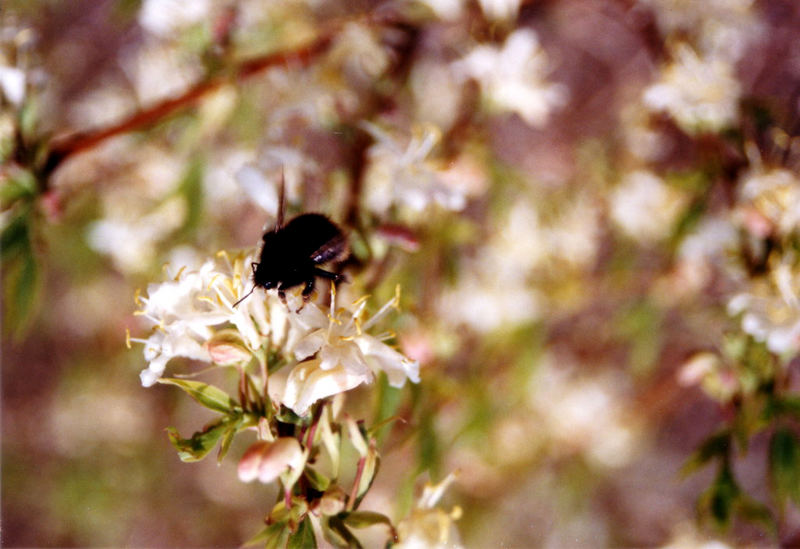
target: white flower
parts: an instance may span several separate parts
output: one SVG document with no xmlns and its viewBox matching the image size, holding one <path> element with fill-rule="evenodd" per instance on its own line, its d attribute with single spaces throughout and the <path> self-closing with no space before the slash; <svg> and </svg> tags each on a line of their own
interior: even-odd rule
<svg viewBox="0 0 800 549">
<path fill-rule="evenodd" d="M 481 8 L 487 18 L 494 20 L 506 20 L 514 18 L 518 13 L 521 0 L 478 0 Z"/>
<path fill-rule="evenodd" d="M 208 17 L 211 3 L 209 0 L 144 0 L 139 13 L 139 22 L 141 26 L 153 34 L 161 36 L 167 36 L 179 29 L 196 23 Z"/>
<path fill-rule="evenodd" d="M 427 5 L 434 13 L 438 17 L 444 20 L 453 20 L 459 17 L 463 10 L 464 0 L 418 0 L 423 4 Z"/>
<path fill-rule="evenodd" d="M 758 167 L 746 175 L 741 185 L 741 198 L 744 206 L 742 213 L 751 229 L 758 227 L 752 223 L 759 219 L 767 223 L 766 230 L 774 229 L 781 235 L 786 235 L 800 227 L 800 180 L 795 173 L 783 168 L 777 168 L 768 170 Z M 757 214 L 757 218 L 751 217 Z"/>
<path fill-rule="evenodd" d="M 250 200 L 272 216 L 277 217 L 279 196 L 278 191 L 281 179 L 284 178 L 286 187 L 286 196 L 288 201 L 300 200 L 302 183 L 305 179 L 320 176 L 320 170 L 317 163 L 298 149 L 276 145 L 271 145 L 263 149 L 259 155 L 257 162 L 244 164 L 237 172 L 235 176 L 237 182 Z"/>
<path fill-rule="evenodd" d="M 659 82 L 650 86 L 645 90 L 643 98 L 645 105 L 652 111 L 667 112 L 681 128 L 690 133 L 706 131 L 718 131 L 736 122 L 738 118 L 738 108 L 741 86 L 735 75 L 732 62 L 718 56 L 708 55 L 702 57 L 686 44 L 680 44 L 673 53 L 673 62 L 662 68 Z"/>
<path fill-rule="evenodd" d="M 392 387 L 403 387 L 407 378 L 415 383 L 419 382 L 419 362 L 411 360 L 382 342 L 380 338 L 365 333 L 387 314 L 390 309 L 397 306 L 399 299 L 397 295 L 362 325 L 361 317 L 366 305 L 366 298 L 354 304 L 355 310 L 343 309 L 336 310 L 334 297 L 328 315 L 314 304 L 308 304 L 292 319 L 305 334 L 299 338 L 294 346 L 294 352 L 298 361 L 313 358 L 297 365 L 288 376 L 283 403 L 301 415 L 317 400 L 349 390 L 363 383 L 371 382 L 377 372 L 384 371 Z"/>
<path fill-rule="evenodd" d="M 515 111 L 529 125 L 537 127 L 543 126 L 547 121 L 551 112 L 565 104 L 567 92 L 563 85 L 547 82 L 548 64 L 546 54 L 540 46 L 536 33 L 529 29 L 519 29 L 509 35 L 502 48 L 486 45 L 481 45 L 477 47 L 463 59 L 454 63 L 453 68 L 457 76 L 463 79 L 474 78 L 480 85 L 483 95 L 490 107 L 499 111 Z"/>
<path fill-rule="evenodd" d="M 444 183 L 440 170 L 427 159 L 440 138 L 438 130 L 430 126 L 425 127 L 418 135 L 414 135 L 405 146 L 374 124 L 363 121 L 362 126 L 376 139 L 375 143 L 368 149 L 369 165 L 366 178 L 368 187 L 366 200 L 368 208 L 383 215 L 393 203 L 398 203 L 418 212 L 423 210 L 430 204 L 434 202 L 449 210 L 462 210 L 466 202 L 464 195 L 457 189 Z"/>
<path fill-rule="evenodd" d="M 644 243 L 650 243 L 664 238 L 668 235 L 685 204 L 685 198 L 680 192 L 664 183 L 658 176 L 648 171 L 640 170 L 628 174 L 617 188 L 613 192 L 611 200 L 611 214 L 615 222 L 628 236 Z"/>
<path fill-rule="evenodd" d="M 4 66 L 0 66 L 0 89 L 8 101 L 18 107 L 22 102 L 25 96 L 26 78 L 24 71 L 16 67 Z"/>
<path fill-rule="evenodd" d="M 388 67 L 390 59 L 385 46 L 381 44 L 374 30 L 365 25 L 357 23 L 348 23 L 337 34 L 336 41 L 329 54 L 330 59 L 342 65 L 343 71 L 358 81 L 365 83 L 370 83 Z"/>
<path fill-rule="evenodd" d="M 89 245 L 96 251 L 110 255 L 116 267 L 125 272 L 141 272 L 149 269 L 155 256 L 155 245 L 181 226 L 186 214 L 186 204 L 182 197 L 175 197 L 167 200 L 153 211 L 145 215 L 138 216 L 135 208 L 129 208 L 128 212 L 118 211 L 111 214 L 126 217 L 108 217 L 92 223 L 89 227 L 87 237 Z"/>
<path fill-rule="evenodd" d="M 456 479 L 455 474 L 451 473 L 446 478 L 436 485 L 426 484 L 422 493 L 408 517 L 398 523 L 398 542 L 394 547 L 405 549 L 457 549 L 462 547 L 455 524 L 462 514 L 461 509 L 457 506 L 448 514 L 436 506 L 447 488 Z"/>
<path fill-rule="evenodd" d="M 732 315 L 742 314 L 741 320 L 742 330 L 758 341 L 764 342 L 770 351 L 777 354 L 796 353 L 800 348 L 800 275 L 790 256 L 771 270 L 767 279 L 754 281 L 749 291 L 734 296 L 728 303 L 728 312 Z"/>
<path fill-rule="evenodd" d="M 752 8 L 755 0 L 706 0 L 700 10 L 696 3 L 690 0 L 638 0 L 643 3 L 653 7 L 659 27 L 664 35 L 675 34 L 691 37 L 703 53 L 722 56 L 732 62 L 737 62 L 747 50 L 750 41 L 756 38 L 763 30 L 764 26 Z"/>
<path fill-rule="evenodd" d="M 141 374 L 143 386 L 151 386 L 163 375 L 167 362 L 173 357 L 183 357 L 210 362 L 212 358 L 206 345 L 219 328 L 229 325 L 234 327 L 246 348 L 255 351 L 261 347 L 267 335 L 286 323 L 285 308 L 267 299 L 251 296 L 245 299 L 234 309 L 233 305 L 251 284 L 249 280 L 250 257 L 237 257 L 232 263 L 224 253 L 215 260 L 208 260 L 197 269 L 181 268 L 173 280 L 148 286 L 148 297 L 139 298 L 144 307 L 138 313 L 151 321 L 157 328 L 146 340 L 134 339 L 144 343 L 145 358 L 150 364 Z"/>
</svg>

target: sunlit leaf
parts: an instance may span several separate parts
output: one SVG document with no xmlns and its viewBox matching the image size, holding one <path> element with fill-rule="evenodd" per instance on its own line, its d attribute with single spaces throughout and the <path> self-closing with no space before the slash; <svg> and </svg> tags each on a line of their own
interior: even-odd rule
<svg viewBox="0 0 800 549">
<path fill-rule="evenodd" d="M 225 413 L 229 413 L 239 409 L 239 405 L 237 401 L 220 389 L 206 383 L 189 380 L 170 378 L 160 378 L 158 383 L 170 384 L 180 387 L 196 401 L 202 405 L 213 410 Z"/>
<path fill-rule="evenodd" d="M 298 526 L 297 530 L 288 538 L 287 549 L 315 549 L 317 545 L 316 537 L 309 517 L 306 517 Z"/>
<path fill-rule="evenodd" d="M 193 462 L 201 460 L 211 451 L 222 436 L 229 430 L 237 428 L 237 423 L 228 417 L 223 418 L 206 426 L 202 431 L 194 433 L 191 438 L 186 439 L 182 438 L 174 428 L 168 428 L 167 433 L 171 442 L 178 452 L 179 458 L 185 462 Z"/>
<path fill-rule="evenodd" d="M 773 488 L 780 504 L 784 505 L 787 498 L 800 505 L 800 446 L 796 434 L 786 427 L 776 430 L 771 438 L 769 446 L 769 470 Z"/>
<path fill-rule="evenodd" d="M 347 526 L 358 529 L 365 528 L 378 524 L 385 524 L 391 529 L 393 529 L 393 525 L 390 519 L 385 515 L 377 512 L 367 511 L 354 511 L 341 513 L 340 516 Z"/>
</svg>

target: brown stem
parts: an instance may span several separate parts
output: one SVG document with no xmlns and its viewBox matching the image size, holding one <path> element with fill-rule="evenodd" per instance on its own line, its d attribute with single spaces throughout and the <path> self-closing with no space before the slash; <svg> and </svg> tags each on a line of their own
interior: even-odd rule
<svg viewBox="0 0 800 549">
<path fill-rule="evenodd" d="M 338 26 L 334 26 L 311 43 L 296 50 L 271 54 L 241 63 L 232 72 L 233 76 L 213 78 L 200 82 L 180 96 L 168 99 L 141 111 L 118 123 L 105 128 L 80 132 L 54 139 L 44 165 L 44 174 L 49 175 L 65 160 L 71 156 L 91 148 L 106 140 L 115 136 L 149 127 L 161 121 L 170 115 L 193 106 L 200 99 L 209 93 L 219 88 L 228 81 L 245 79 L 261 72 L 268 68 L 281 65 L 294 66 L 308 66 L 312 60 L 329 48 L 335 31 Z"/>
</svg>

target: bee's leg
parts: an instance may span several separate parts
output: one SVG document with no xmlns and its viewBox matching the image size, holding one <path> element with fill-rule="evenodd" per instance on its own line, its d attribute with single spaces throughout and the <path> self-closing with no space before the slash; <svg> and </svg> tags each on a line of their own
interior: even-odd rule
<svg viewBox="0 0 800 549">
<path fill-rule="evenodd" d="M 335 283 L 344 282 L 347 280 L 345 276 L 341 274 L 333 273 L 317 268 L 314 271 L 315 275 L 331 280 Z"/>
<path fill-rule="evenodd" d="M 310 298 L 312 292 L 313 292 L 315 285 L 315 281 L 313 277 L 306 281 L 305 286 L 302 292 L 304 302 L 307 302 Z"/>
<path fill-rule="evenodd" d="M 286 296 L 285 291 L 281 286 L 278 290 L 278 295 L 281 300 L 285 305 L 286 303 Z"/>
</svg>

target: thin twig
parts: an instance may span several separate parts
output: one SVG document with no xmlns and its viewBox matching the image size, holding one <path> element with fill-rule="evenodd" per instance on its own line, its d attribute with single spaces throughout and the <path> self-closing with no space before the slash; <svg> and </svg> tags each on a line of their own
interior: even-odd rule
<svg viewBox="0 0 800 549">
<path fill-rule="evenodd" d="M 108 139 L 122 134 L 147 128 L 163 120 L 170 115 L 193 106 L 203 97 L 212 92 L 231 80 L 238 81 L 255 75 L 269 68 L 282 65 L 291 66 L 308 66 L 312 60 L 328 49 L 338 25 L 333 27 L 309 44 L 293 51 L 275 53 L 251 60 L 242 63 L 232 71 L 233 76 L 212 78 L 198 83 L 180 96 L 168 99 L 141 111 L 122 121 L 109 127 L 81 132 L 54 139 L 44 165 L 44 174 L 49 175 L 67 158 L 91 148 Z"/>
</svg>

